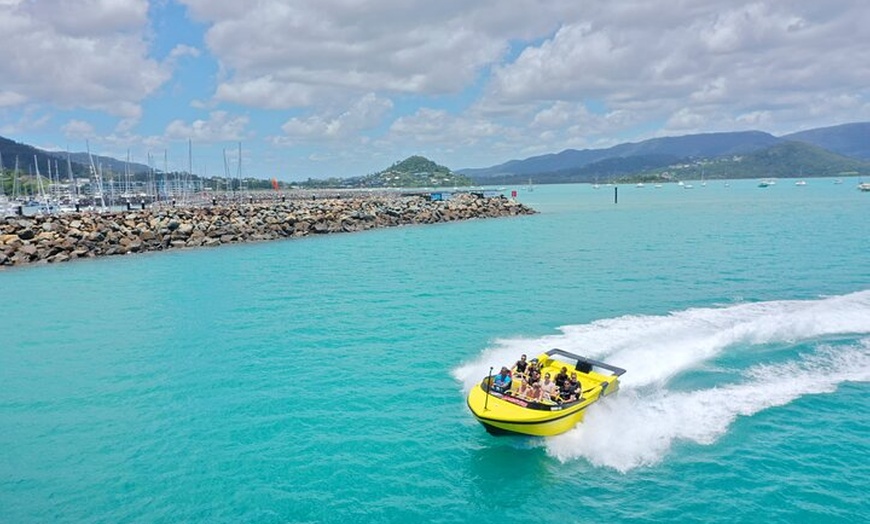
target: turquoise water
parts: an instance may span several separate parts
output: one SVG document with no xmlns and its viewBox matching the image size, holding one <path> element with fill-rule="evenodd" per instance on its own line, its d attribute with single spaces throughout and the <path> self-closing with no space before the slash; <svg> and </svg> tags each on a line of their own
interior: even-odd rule
<svg viewBox="0 0 870 524">
<path fill-rule="evenodd" d="M 0 272 L 3 338 L 0 347 L 0 522 L 546 522 L 631 521 L 858 522 L 870 519 L 870 253 L 870 195 L 855 190 L 856 181 L 809 180 L 803 188 L 786 181 L 762 190 L 753 181 L 713 182 L 691 189 L 620 186 L 617 206 L 610 187 L 539 186 L 519 198 L 542 212 L 536 216 L 390 229 L 343 235 L 27 267 Z M 596 405 L 577 429 L 555 438 L 492 438 L 475 422 L 465 407 L 464 392 L 490 368 L 551 347 L 587 354 L 628 369 L 620 395 Z"/>
</svg>

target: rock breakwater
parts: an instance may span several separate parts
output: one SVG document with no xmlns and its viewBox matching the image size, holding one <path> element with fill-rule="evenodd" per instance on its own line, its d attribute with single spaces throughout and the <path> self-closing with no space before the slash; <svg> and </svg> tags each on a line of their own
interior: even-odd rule
<svg viewBox="0 0 870 524">
<path fill-rule="evenodd" d="M 194 207 L 157 207 L 140 210 L 106 213 L 89 212 L 0 219 L 0 266 L 63 262 L 76 259 L 183 248 L 212 247 L 224 244 L 298 237 L 316 234 L 351 232 L 404 225 L 427 224 L 479 218 L 490 218 L 534 214 L 534 209 L 504 197 L 485 197 L 463 194 L 446 201 L 434 201 L 421 197 L 360 197 L 348 199 L 294 200 L 284 202 L 222 205 Z"/>
</svg>

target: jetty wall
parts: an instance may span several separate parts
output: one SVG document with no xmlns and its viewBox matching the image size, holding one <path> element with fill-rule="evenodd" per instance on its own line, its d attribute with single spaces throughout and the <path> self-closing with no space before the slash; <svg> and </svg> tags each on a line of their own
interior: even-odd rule
<svg viewBox="0 0 870 524">
<path fill-rule="evenodd" d="M 320 234 L 363 231 L 369 229 L 419 224 L 428 224 L 480 218 L 491 218 L 535 214 L 533 209 L 502 196 L 486 197 L 463 193 L 445 201 L 430 201 L 428 197 L 414 196 L 340 198 L 259 203 L 242 203 L 192 207 L 159 207 L 111 213 L 85 212 L 0 219 L 0 267 L 36 263 L 55 263 L 85 258 L 184 248 L 211 247 L 234 243 L 270 240 Z"/>
</svg>

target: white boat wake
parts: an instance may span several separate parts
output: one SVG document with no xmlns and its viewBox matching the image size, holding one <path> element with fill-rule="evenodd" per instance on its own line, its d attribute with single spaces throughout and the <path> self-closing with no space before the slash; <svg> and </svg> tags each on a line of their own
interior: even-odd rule
<svg viewBox="0 0 870 524">
<path fill-rule="evenodd" d="M 850 345 L 833 347 L 818 339 L 825 336 L 870 335 L 870 290 L 856 293 L 808 301 L 775 301 L 741 304 L 727 307 L 690 309 L 661 316 L 627 316 L 560 328 L 561 334 L 535 339 L 505 339 L 484 351 L 477 360 L 458 367 L 453 373 L 467 391 L 492 367 L 515 361 L 522 352 L 531 355 L 555 347 L 601 359 L 627 369 L 620 394 L 591 408 L 584 422 L 570 432 L 544 440 L 547 452 L 561 460 L 584 458 L 593 464 L 623 471 L 660 462 L 678 440 L 708 445 L 724 434 L 738 416 L 750 416 L 770 407 L 781 406 L 805 395 L 833 392 L 843 381 L 870 382 L 870 338 L 863 338 Z M 795 355 L 785 362 L 755 365 L 740 371 L 738 380 L 712 388 L 689 391 L 670 391 L 670 379 L 683 372 L 708 366 L 712 360 L 730 351 L 744 352 L 751 361 L 755 352 L 764 355 L 762 344 L 813 345 L 817 345 L 811 354 Z"/>
</svg>

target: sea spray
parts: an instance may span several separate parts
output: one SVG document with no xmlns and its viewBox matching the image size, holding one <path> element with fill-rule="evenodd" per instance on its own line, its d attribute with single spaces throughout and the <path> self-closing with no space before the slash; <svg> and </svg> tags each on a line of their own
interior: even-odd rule
<svg viewBox="0 0 870 524">
<path fill-rule="evenodd" d="M 729 348 L 737 346 L 792 342 L 839 334 L 870 334 L 870 290 L 844 295 L 811 300 L 772 301 L 740 304 L 718 308 L 693 308 L 664 315 L 631 315 L 594 321 L 588 324 L 563 326 L 559 328 L 562 334 L 533 338 L 498 339 L 475 360 L 457 368 L 453 373 L 467 391 L 482 377 L 490 366 L 499 366 L 514 362 L 523 353 L 531 355 L 556 347 L 578 354 L 603 360 L 628 370 L 621 381 L 623 389 L 667 382 L 671 377 L 713 359 Z"/>
<path fill-rule="evenodd" d="M 711 444 L 724 434 L 739 416 L 751 416 L 766 409 L 785 405 L 805 395 L 831 393 L 843 382 L 870 382 L 870 339 L 864 339 L 853 345 L 844 347 L 820 346 L 814 352 L 784 363 L 753 366 L 745 370 L 743 381 L 719 387 L 677 393 L 663 388 L 644 395 L 636 390 L 623 391 L 618 397 L 599 404 L 589 411 L 583 423 L 567 433 L 546 440 L 547 453 L 563 461 L 582 457 L 594 465 L 609 467 L 624 472 L 637 467 L 653 465 L 663 460 L 676 441 L 687 441 L 702 445 Z"/>
<path fill-rule="evenodd" d="M 548 453 L 561 460 L 584 458 L 594 465 L 609 467 L 624 472 L 636 467 L 660 463 L 677 440 L 709 445 L 723 435 L 738 416 L 750 416 L 765 409 L 786 404 L 807 394 L 831 393 L 844 381 L 870 381 L 870 337 L 851 344 L 835 346 L 820 341 L 822 337 L 870 334 L 870 290 L 843 295 L 812 300 L 772 301 L 741 304 L 718 308 L 694 308 L 659 316 L 624 316 L 581 325 L 560 327 L 562 334 L 533 338 L 498 339 L 475 360 L 453 370 L 466 393 L 492 367 L 514 362 L 522 352 L 531 355 L 555 347 L 600 359 L 627 369 L 620 394 L 590 407 L 583 424 L 562 435 L 545 440 Z M 748 364 L 735 372 L 739 379 L 708 388 L 684 391 L 673 388 L 675 376 L 696 368 L 730 377 L 735 371 L 715 370 L 715 360 L 731 353 L 744 353 Z M 813 352 L 781 362 L 765 362 L 766 352 L 756 349 L 773 343 L 813 347 Z"/>
</svg>

